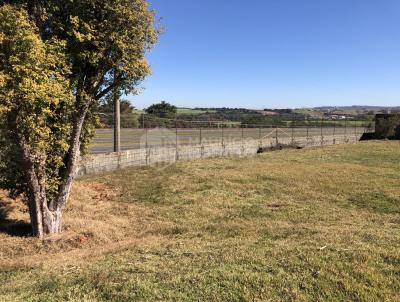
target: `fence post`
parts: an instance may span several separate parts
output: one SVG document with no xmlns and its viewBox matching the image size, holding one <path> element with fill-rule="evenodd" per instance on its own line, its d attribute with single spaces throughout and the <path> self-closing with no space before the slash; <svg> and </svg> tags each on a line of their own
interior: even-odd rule
<svg viewBox="0 0 400 302">
<path fill-rule="evenodd" d="M 145 136 L 146 140 L 145 145 L 146 163 L 146 165 L 149 165 L 150 161 L 150 151 L 148 145 L 148 130 L 146 126 L 145 131 Z"/>
<path fill-rule="evenodd" d="M 178 127 L 177 121 L 175 121 L 176 135 L 176 140 L 175 144 L 176 148 L 175 161 L 178 161 L 179 160 L 178 141 L 178 129 L 177 125 Z"/>
<path fill-rule="evenodd" d="M 333 144 L 336 144 L 336 138 L 335 140 L 336 130 L 336 121 L 334 121 L 333 126 Z"/>
<path fill-rule="evenodd" d="M 121 150 L 121 123 L 120 104 L 120 100 L 117 91 L 114 89 L 113 95 L 114 107 L 114 152 L 120 152 Z"/>
<path fill-rule="evenodd" d="M 244 127 L 241 127 L 241 146 L 242 144 L 241 149 L 241 153 L 243 156 L 244 152 Z"/>
<path fill-rule="evenodd" d="M 200 153 L 202 159 L 204 155 L 204 154 L 203 138 L 202 137 L 202 128 L 200 123 L 199 133 L 200 131 L 200 147 L 201 149 L 200 148 L 201 155 Z"/>
<path fill-rule="evenodd" d="M 225 153 L 224 142 L 224 128 L 225 127 L 221 126 L 221 139 L 222 153 L 222 157 Z"/>
<path fill-rule="evenodd" d="M 347 118 L 346 116 L 345 123 L 345 141 L 347 144 Z"/>
<path fill-rule="evenodd" d="M 357 142 L 357 121 L 356 120 L 354 121 L 355 125 L 354 129 L 355 133 L 355 142 Z"/>
<path fill-rule="evenodd" d="M 262 148 L 262 140 L 261 127 L 259 127 L 259 147 Z"/>
<path fill-rule="evenodd" d="M 323 130 L 323 120 L 322 117 L 320 122 L 321 134 L 321 147 L 324 143 Z"/>
<path fill-rule="evenodd" d="M 276 130 L 275 128 L 276 136 L 276 146 L 277 148 L 279 144 L 278 133 L 278 126 L 277 125 L 275 126 Z"/>
<path fill-rule="evenodd" d="M 294 146 L 294 117 L 292 114 L 291 127 L 291 145 Z"/>
</svg>

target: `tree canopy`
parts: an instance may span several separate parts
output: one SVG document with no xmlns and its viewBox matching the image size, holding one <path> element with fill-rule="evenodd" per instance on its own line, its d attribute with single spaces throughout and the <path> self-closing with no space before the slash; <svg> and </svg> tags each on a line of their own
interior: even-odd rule
<svg viewBox="0 0 400 302">
<path fill-rule="evenodd" d="M 8 5 L 0 7 L 0 60 L 1 64 L 0 77 L 0 117 L 1 128 L 9 130 L 1 132 L 0 160 L 2 164 L 0 168 L 1 184 L 6 188 L 17 194 L 29 191 L 26 178 L 21 177 L 25 172 L 25 167 L 21 162 L 20 145 L 22 144 L 29 148 L 32 163 L 36 168 L 38 176 L 46 181 L 47 192 L 50 198 L 57 190 L 58 180 L 54 172 L 63 166 L 63 158 L 68 149 L 68 139 L 71 126 L 69 121 L 73 108 L 73 96 L 67 78 L 71 74 L 63 50 L 65 46 L 63 42 L 55 39 L 43 42 L 36 33 L 25 11 Z M 55 108 L 62 108 L 63 114 L 59 114 Z"/>
<path fill-rule="evenodd" d="M 1 117 L 0 174 L 0 188 L 4 188 L 15 194 L 22 193 L 29 206 L 34 235 L 41 236 L 61 232 L 61 214 L 66 204 L 81 154 L 86 151 L 96 123 L 95 111 L 100 100 L 113 92 L 124 93 L 136 93 L 141 82 L 151 71 L 144 54 L 155 44 L 159 31 L 154 24 L 154 12 L 149 10 L 147 0 L 73 0 L 49 1 L 33 0 L 17 1 L 0 1 L 0 113 Z"/>
<path fill-rule="evenodd" d="M 147 114 L 151 114 L 159 117 L 172 118 L 176 115 L 177 111 L 177 107 L 168 103 L 164 101 L 159 102 L 161 103 L 154 104 L 148 107 L 145 111 Z"/>
<path fill-rule="evenodd" d="M 122 99 L 120 100 L 121 128 L 139 128 L 139 113 L 135 112 L 135 108 L 128 100 Z M 114 112 L 115 111 L 114 104 L 114 100 L 112 95 L 105 97 L 99 106 L 97 110 L 100 120 L 99 127 L 114 127 Z"/>
</svg>

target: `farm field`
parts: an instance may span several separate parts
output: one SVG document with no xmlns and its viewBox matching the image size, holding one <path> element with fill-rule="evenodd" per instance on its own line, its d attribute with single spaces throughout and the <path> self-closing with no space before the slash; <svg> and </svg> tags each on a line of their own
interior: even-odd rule
<svg viewBox="0 0 400 302">
<path fill-rule="evenodd" d="M 399 301 L 400 297 L 400 146 L 399 142 L 382 141 L 333 146 L 304 150 L 287 150 L 240 158 L 218 158 L 179 163 L 169 166 L 133 168 L 82 178 L 76 182 L 70 204 L 65 213 L 65 232 L 62 236 L 41 242 L 33 238 L 21 237 L 26 230 L 27 213 L 20 203 L 11 203 L 4 193 L 0 193 L 2 224 L 0 235 L 0 301 L 267 301 Z"/>
<path fill-rule="evenodd" d="M 195 115 L 198 115 L 206 113 L 215 113 L 216 111 L 215 109 L 211 109 L 205 110 L 201 109 L 183 108 L 177 108 L 177 114 Z"/>
<path fill-rule="evenodd" d="M 198 144 L 202 141 L 204 143 L 222 142 L 222 138 L 225 142 L 246 139 L 259 139 L 275 137 L 282 138 L 287 138 L 293 136 L 299 138 L 304 138 L 308 136 L 322 136 L 341 135 L 357 135 L 362 133 L 367 129 L 364 127 L 358 127 L 350 126 L 346 128 L 342 127 L 322 127 L 308 127 L 310 128 L 302 127 L 289 128 L 279 127 L 277 132 L 274 127 L 264 128 L 191 128 L 179 128 L 176 132 L 176 129 L 155 128 L 147 130 L 147 146 L 155 147 L 166 141 L 174 145 L 177 141 L 179 145 Z M 143 148 L 146 146 L 146 129 L 121 129 L 121 149 L 125 150 Z M 91 148 L 91 153 L 105 153 L 113 151 L 113 129 L 97 129 Z M 176 133 L 179 138 L 176 140 Z"/>
</svg>

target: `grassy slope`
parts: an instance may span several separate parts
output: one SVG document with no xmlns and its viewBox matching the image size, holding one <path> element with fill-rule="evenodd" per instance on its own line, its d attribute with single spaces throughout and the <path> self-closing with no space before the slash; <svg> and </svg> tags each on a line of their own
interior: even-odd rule
<svg viewBox="0 0 400 302">
<path fill-rule="evenodd" d="M 310 150 L 291 150 L 244 158 L 225 158 L 182 162 L 175 166 L 124 170 L 80 180 L 78 186 L 81 190 L 88 184 L 113 188 L 106 212 L 97 218 L 113 226 L 113 233 L 122 225 L 120 237 L 126 233 L 127 240 L 114 247 L 111 243 L 90 246 L 90 251 L 101 253 L 90 258 L 84 247 L 78 247 L 68 255 L 45 247 L 39 248 L 39 252 L 52 261 L 48 264 L 36 264 L 28 259 L 25 264 L 3 265 L 0 271 L 0 300 L 67 301 L 200 300 L 237 301 L 241 300 L 360 301 L 400 300 L 400 163 L 400 146 L 398 142 L 369 142 L 354 145 L 336 146 Z M 141 211 L 139 216 L 131 217 L 131 211 Z M 77 195 L 75 191 L 74 203 L 78 208 Z M 90 214 L 83 208 L 83 218 Z M 102 242 L 95 234 L 92 240 Z M 122 220 L 126 216 L 132 220 Z"/>
<path fill-rule="evenodd" d="M 177 108 L 177 114 L 195 115 L 198 115 L 203 114 L 208 112 L 211 113 L 215 112 L 217 111 L 212 109 L 208 110 L 195 109 L 187 108 Z"/>
</svg>

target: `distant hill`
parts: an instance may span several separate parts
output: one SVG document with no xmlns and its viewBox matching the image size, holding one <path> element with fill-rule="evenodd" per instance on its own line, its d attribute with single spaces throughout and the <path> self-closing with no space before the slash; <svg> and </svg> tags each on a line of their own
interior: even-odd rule
<svg viewBox="0 0 400 302">
<path fill-rule="evenodd" d="M 345 110 L 343 111 L 349 110 L 353 110 L 372 111 L 393 110 L 400 110 L 400 106 L 391 107 L 383 106 L 378 106 L 360 105 L 354 105 L 350 106 L 328 106 L 316 107 L 312 108 L 315 110 L 319 110 L 323 111 L 328 110 Z"/>
</svg>

